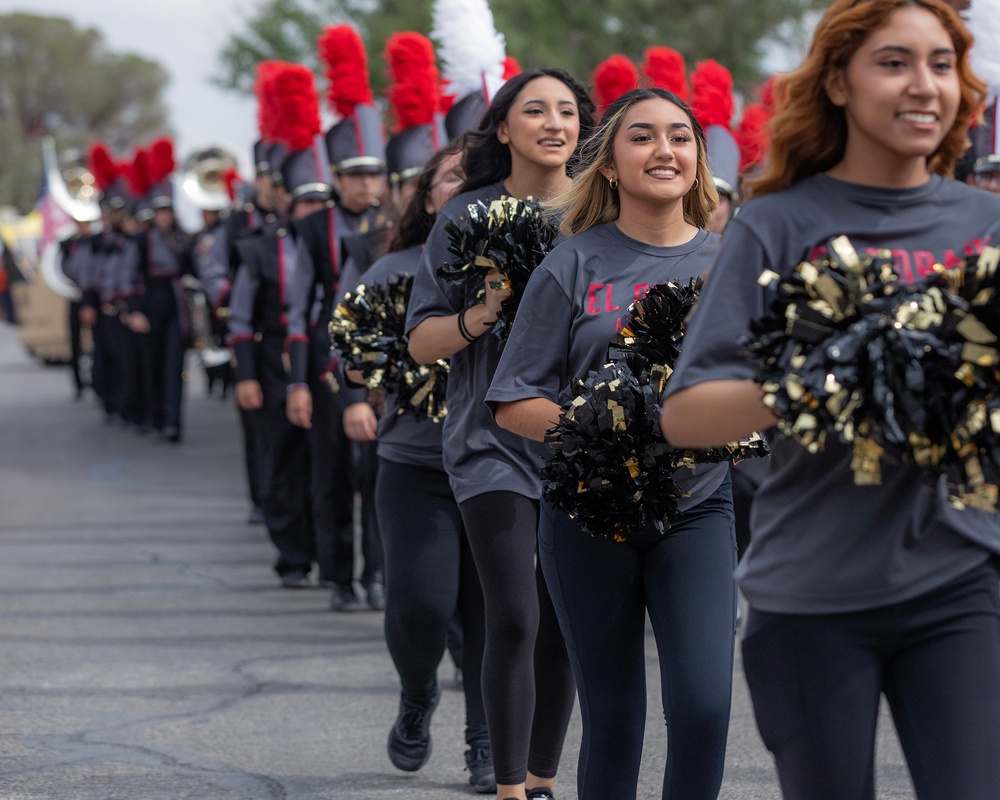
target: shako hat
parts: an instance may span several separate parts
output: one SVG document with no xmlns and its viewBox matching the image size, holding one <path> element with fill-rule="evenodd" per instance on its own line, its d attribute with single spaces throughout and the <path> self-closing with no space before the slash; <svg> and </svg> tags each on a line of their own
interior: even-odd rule
<svg viewBox="0 0 1000 800">
<path fill-rule="evenodd" d="M 385 153 L 390 182 L 397 184 L 414 177 L 420 173 L 424 166 L 447 141 L 444 118 L 440 110 L 440 83 L 432 42 L 426 37 L 416 32 L 404 32 L 392 35 L 387 42 L 384 54 L 393 82 L 386 92 L 394 118 L 395 130 L 386 144 Z"/>
<path fill-rule="evenodd" d="M 335 173 L 358 171 L 386 171 L 385 142 L 381 117 L 374 105 L 367 67 L 367 54 L 360 36 L 354 28 L 348 25 L 339 25 L 326 28 L 318 39 L 319 56 L 325 67 L 325 76 L 329 82 L 327 96 L 330 107 L 340 119 L 325 134 L 327 152 L 331 167 Z"/>
<path fill-rule="evenodd" d="M 732 130 L 731 123 L 734 109 L 732 77 L 729 70 L 714 60 L 709 59 L 699 63 L 690 77 L 692 111 L 705 132 L 709 165 L 716 188 L 720 192 L 732 198 L 737 196 L 739 185 L 740 149 Z"/>
<path fill-rule="evenodd" d="M 329 181 L 329 168 L 326 158 L 325 144 L 322 138 L 318 96 L 312 71 L 308 67 L 287 63 L 273 77 L 272 95 L 279 121 L 274 132 L 275 139 L 288 150 L 280 168 L 283 182 L 293 201 L 305 199 L 328 199 L 333 189 Z"/>
</svg>

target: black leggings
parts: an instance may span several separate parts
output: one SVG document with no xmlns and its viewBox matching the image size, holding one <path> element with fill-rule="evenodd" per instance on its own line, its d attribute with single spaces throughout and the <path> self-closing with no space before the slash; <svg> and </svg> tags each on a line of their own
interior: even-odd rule
<svg viewBox="0 0 1000 800">
<path fill-rule="evenodd" d="M 482 592 L 457 505 L 444 471 L 379 459 L 375 490 L 385 558 L 386 584 L 385 634 L 387 645 L 406 694 L 423 700 L 433 693 L 437 668 L 444 654 L 449 629 L 458 610 L 465 644 L 461 656 L 466 707 L 466 741 L 471 744 L 485 741 L 488 735 L 482 697 L 481 679 L 484 621 Z"/>
<path fill-rule="evenodd" d="M 486 610 L 486 638 L 482 672 L 483 694 L 497 782 L 506 786 L 524 783 L 527 771 L 544 778 L 555 777 L 575 697 L 575 687 L 565 644 L 540 568 L 536 562 L 538 502 L 512 492 L 489 492 L 469 499 L 460 506 L 482 585 Z"/>
<path fill-rule="evenodd" d="M 744 668 L 761 737 L 774 757 L 785 800 L 874 800 L 875 735 L 881 694 L 887 700 L 919 800 L 996 800 L 1000 785 L 1000 602 L 997 564 L 988 562 L 948 585 L 913 600 L 871 610 L 836 614 L 776 614 L 750 610 L 742 647 Z"/>
<path fill-rule="evenodd" d="M 587 534 L 575 521 L 548 504 L 543 505 L 539 533 L 540 559 L 565 635 L 577 680 L 584 729 L 578 771 L 579 799 L 636 798 L 646 721 L 646 679 L 645 634 L 647 613 L 656 642 L 664 716 L 670 736 L 661 797 L 689 800 L 715 800 L 722 784 L 731 700 L 734 639 L 736 553 L 730 485 L 727 479 L 712 496 L 677 517 L 667 535 L 630 545 Z"/>
</svg>

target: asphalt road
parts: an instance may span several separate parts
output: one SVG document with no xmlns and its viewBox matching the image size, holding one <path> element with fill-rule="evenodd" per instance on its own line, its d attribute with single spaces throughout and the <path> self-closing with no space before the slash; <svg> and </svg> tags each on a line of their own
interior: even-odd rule
<svg viewBox="0 0 1000 800">
<path fill-rule="evenodd" d="M 0 325 L 0 800 L 301 800 L 375 800 L 473 797 L 464 771 L 461 692 L 452 687 L 452 670 L 447 658 L 439 674 L 446 691 L 433 721 L 434 753 L 428 765 L 415 775 L 394 771 L 385 754 L 385 737 L 397 711 L 398 685 L 381 634 L 381 613 L 333 614 L 323 590 L 281 590 L 270 568 L 273 552 L 263 527 L 245 524 L 248 504 L 240 463 L 235 410 L 230 403 L 209 397 L 197 373 L 188 385 L 186 441 L 174 447 L 104 425 L 94 400 L 73 401 L 67 370 L 39 365 L 24 355 L 14 327 Z M 769 756 L 758 740 L 738 659 L 726 776 L 720 797 L 726 800 L 777 800 L 780 796 Z M 647 657 L 650 693 L 640 799 L 659 798 L 667 736 L 660 709 L 655 647 L 649 638 Z M 890 724 L 883 719 L 878 760 L 879 800 L 914 797 Z M 573 718 L 557 788 L 560 800 L 575 797 L 575 764 L 580 735 L 579 717 Z"/>
</svg>

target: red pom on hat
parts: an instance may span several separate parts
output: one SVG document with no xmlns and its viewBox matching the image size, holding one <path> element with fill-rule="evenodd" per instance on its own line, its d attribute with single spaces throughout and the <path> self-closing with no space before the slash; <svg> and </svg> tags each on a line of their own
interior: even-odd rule
<svg viewBox="0 0 1000 800">
<path fill-rule="evenodd" d="M 774 116 L 777 110 L 777 97 L 775 92 L 777 79 L 777 76 L 770 76 L 760 88 L 759 93 L 761 103 L 767 113 L 769 118 Z"/>
<path fill-rule="evenodd" d="M 638 87 L 639 80 L 638 69 L 625 55 L 615 54 L 600 62 L 594 70 L 593 79 L 595 100 L 601 114 L 619 97 L 625 93 Z"/>
<path fill-rule="evenodd" d="M 273 93 L 274 79 L 284 66 L 284 62 L 270 60 L 259 63 L 257 69 L 254 90 L 257 101 L 257 117 L 259 133 L 262 139 L 269 142 L 277 141 L 276 131 L 280 126 L 280 110 L 275 106 Z"/>
<path fill-rule="evenodd" d="M 665 89 L 675 94 L 683 100 L 688 101 L 688 86 L 686 74 L 686 66 L 684 58 L 677 50 L 664 46 L 653 46 L 646 51 L 643 72 L 649 82 L 650 86 Z"/>
<path fill-rule="evenodd" d="M 691 108 L 697 120 L 706 130 L 709 126 L 717 125 L 729 128 L 734 111 L 732 76 L 729 70 L 714 60 L 710 59 L 699 63 L 691 76 Z"/>
<path fill-rule="evenodd" d="M 97 141 L 90 146 L 88 154 L 88 161 L 91 172 L 94 176 L 95 184 L 99 191 L 103 191 L 109 188 L 119 176 L 119 172 L 105 144 Z"/>
<path fill-rule="evenodd" d="M 328 100 L 331 107 L 342 117 L 350 116 L 357 105 L 370 104 L 374 101 L 369 82 L 366 51 L 361 37 L 354 28 L 348 25 L 339 25 L 326 28 L 318 39 L 319 56 L 325 65 L 325 77 L 329 80 Z"/>
<path fill-rule="evenodd" d="M 314 138 L 321 130 L 318 96 L 312 71 L 303 65 L 285 63 L 274 75 L 272 87 L 274 108 L 277 116 L 274 138 L 287 146 L 290 151 L 302 150 L 311 146 Z"/>
<path fill-rule="evenodd" d="M 138 198 L 144 197 L 152 187 L 155 182 L 152 176 L 152 160 L 150 151 L 140 148 L 135 151 L 132 162 L 125 166 L 124 173 L 131 193 Z"/>
<path fill-rule="evenodd" d="M 764 105 L 755 103 L 747 105 L 744 110 L 740 123 L 735 133 L 735 138 L 738 144 L 740 152 L 740 173 L 745 174 L 764 162 L 769 146 L 769 137 L 768 124 L 770 117 Z"/>
<path fill-rule="evenodd" d="M 521 73 L 522 69 L 519 63 L 513 56 L 507 55 L 504 61 L 502 78 L 504 82 Z"/>
<path fill-rule="evenodd" d="M 440 77 L 436 66 L 433 45 L 427 37 L 413 31 L 394 34 L 387 40 L 384 56 L 394 83 L 385 91 L 396 118 L 396 131 L 431 122 L 441 106 Z"/>
<path fill-rule="evenodd" d="M 167 137 L 160 137 L 153 141 L 149 149 L 151 182 L 155 184 L 163 180 L 175 171 L 176 166 L 173 141 Z"/>
</svg>

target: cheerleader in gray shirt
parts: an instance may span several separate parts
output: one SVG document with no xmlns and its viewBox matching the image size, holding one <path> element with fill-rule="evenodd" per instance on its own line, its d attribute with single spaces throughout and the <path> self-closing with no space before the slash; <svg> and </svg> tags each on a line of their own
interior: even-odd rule
<svg viewBox="0 0 1000 800">
<path fill-rule="evenodd" d="M 950 505 L 943 480 L 930 488 L 916 467 L 883 459 L 880 485 L 854 484 L 851 447 L 829 436 L 823 451 L 811 453 L 789 438 L 773 436 L 770 470 L 754 499 L 751 543 L 736 575 L 750 607 L 741 651 L 760 734 L 774 756 L 784 797 L 790 800 L 874 800 L 876 727 L 881 695 L 885 694 L 919 800 L 995 800 L 1000 790 L 1000 606 L 998 571 L 1000 524 L 996 513 Z M 778 95 L 787 98 L 775 121 L 769 164 L 753 188 L 754 196 L 734 220 L 688 330 L 660 417 L 665 434 L 676 446 L 712 446 L 775 423 L 753 378 L 754 366 L 736 344 L 772 303 L 774 293 L 757 282 L 764 268 L 786 275 L 801 261 L 814 259 L 832 237 L 847 235 L 857 250 L 890 249 L 900 279 L 910 281 L 939 264 L 951 266 L 1000 238 L 1000 199 L 947 177 L 965 148 L 969 121 L 982 104 L 985 88 L 967 65 L 971 38 L 953 9 L 938 0 L 837 0 L 819 21 L 809 55 L 800 68 L 779 81 Z"/>
<path fill-rule="evenodd" d="M 497 200 L 500 196 L 549 198 L 571 183 L 566 168 L 583 131 L 589 131 L 593 106 L 584 89 L 561 69 L 525 71 L 507 82 L 494 98 L 466 153 L 464 191 L 444 207 L 429 237 L 412 290 L 407 319 L 410 352 L 419 363 L 451 356 L 443 439 L 445 467 L 462 514 L 483 589 L 487 624 L 483 671 L 483 691 L 499 799 L 550 798 L 574 698 L 573 681 L 559 627 L 536 562 L 539 447 L 497 427 L 483 402 L 500 354 L 499 340 L 488 331 L 510 290 L 496 290 L 489 285 L 500 273 L 490 274 L 484 281 L 485 302 L 468 305 L 462 288 L 439 279 L 436 269 L 449 260 L 447 222 L 463 215 L 471 202 Z"/>
<path fill-rule="evenodd" d="M 626 799 L 636 796 L 646 714 L 644 639 L 647 611 L 656 637 L 669 742 L 663 797 L 708 800 L 717 797 L 722 777 L 730 706 L 735 598 L 732 574 L 736 561 L 729 465 L 717 464 L 679 470 L 676 480 L 684 496 L 665 535 L 651 527 L 627 543 L 588 534 L 568 515 L 543 501 L 539 529 L 539 557 L 567 644 L 578 689 L 584 728 L 577 783 L 581 800 Z M 702 229 L 717 204 L 702 129 L 683 100 L 660 88 L 628 91 L 608 108 L 599 129 L 583 148 L 582 165 L 572 188 L 553 203 L 564 210 L 563 230 L 572 235 L 549 254 L 530 279 L 487 398 L 501 427 L 539 442 L 558 419 L 561 405 L 572 399 L 572 382 L 605 364 L 608 345 L 628 304 L 644 295 L 650 285 L 672 281 L 686 283 L 709 268 L 718 250 L 719 237 Z"/>
</svg>

